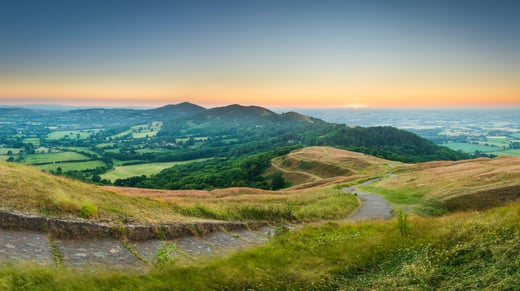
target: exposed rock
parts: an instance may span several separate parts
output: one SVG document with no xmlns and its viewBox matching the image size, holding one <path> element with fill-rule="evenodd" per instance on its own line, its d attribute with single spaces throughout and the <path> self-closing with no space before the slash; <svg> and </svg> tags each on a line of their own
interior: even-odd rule
<svg viewBox="0 0 520 291">
<path fill-rule="evenodd" d="M 131 240 L 170 239 L 186 236 L 203 236 L 217 231 L 224 230 L 228 231 L 244 229 L 256 229 L 267 224 L 264 222 L 253 222 L 249 223 L 237 222 L 208 222 L 186 223 L 177 223 L 150 225 L 142 224 L 133 224 L 117 225 L 113 223 L 100 222 L 87 220 L 81 220 L 49 218 L 31 214 L 26 214 L 14 212 L 0 211 L 0 228 L 12 230 L 28 230 L 46 232 L 50 234 L 52 238 L 63 239 L 94 238 L 124 238 Z"/>
</svg>

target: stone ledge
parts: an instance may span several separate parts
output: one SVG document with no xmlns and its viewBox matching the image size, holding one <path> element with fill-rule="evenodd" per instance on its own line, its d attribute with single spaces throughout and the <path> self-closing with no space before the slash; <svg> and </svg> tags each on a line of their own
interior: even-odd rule
<svg viewBox="0 0 520 291">
<path fill-rule="evenodd" d="M 187 236 L 202 236 L 217 231 L 229 231 L 243 229 L 257 229 L 268 224 L 265 222 L 205 222 L 183 223 L 149 224 L 128 224 L 120 225 L 93 221 L 68 219 L 50 218 L 37 215 L 5 211 L 0 211 L 0 228 L 11 230 L 29 230 L 49 233 L 51 237 L 61 239 L 110 238 L 124 238 L 135 241 L 140 240 L 163 239 L 172 239 Z"/>
</svg>

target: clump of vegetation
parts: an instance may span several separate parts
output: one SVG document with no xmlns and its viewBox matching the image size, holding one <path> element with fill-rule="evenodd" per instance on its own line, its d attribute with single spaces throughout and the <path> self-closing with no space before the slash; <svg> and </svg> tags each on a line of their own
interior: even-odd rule
<svg viewBox="0 0 520 291">
<path fill-rule="evenodd" d="M 80 212 L 80 216 L 83 218 L 93 218 L 97 215 L 98 211 L 98 207 L 95 205 L 90 203 L 86 203 L 81 207 Z"/>
<path fill-rule="evenodd" d="M 404 237 L 408 235 L 409 233 L 409 229 L 408 214 L 403 212 L 401 209 L 399 209 L 397 215 L 397 227 L 400 233 L 401 237 Z"/>
<path fill-rule="evenodd" d="M 275 237 L 283 235 L 290 231 L 289 230 L 289 228 L 283 223 L 281 222 L 277 224 L 274 230 L 274 235 Z"/>
<path fill-rule="evenodd" d="M 425 200 L 418 206 L 414 209 L 414 212 L 422 216 L 440 216 L 445 214 L 448 213 L 448 210 L 438 198 L 431 198 L 426 200 Z"/>
<path fill-rule="evenodd" d="M 176 247 L 175 243 L 167 241 L 162 241 L 156 252 L 154 263 L 155 261 L 155 266 L 160 268 L 173 265 L 175 261 L 175 260 L 173 256 L 177 251 L 177 247 Z"/>
</svg>

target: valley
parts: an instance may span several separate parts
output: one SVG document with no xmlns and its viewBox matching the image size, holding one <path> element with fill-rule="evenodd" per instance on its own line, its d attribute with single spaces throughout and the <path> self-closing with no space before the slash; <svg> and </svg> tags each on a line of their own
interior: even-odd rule
<svg viewBox="0 0 520 291">
<path fill-rule="evenodd" d="M 36 288 L 65 290 L 102 289 L 125 289 L 133 285 L 145 289 L 160 289 L 173 284 L 181 289 L 210 289 L 285 288 L 343 289 L 372 287 L 449 288 L 453 284 L 463 286 L 510 286 L 520 278 L 507 270 L 518 268 L 518 254 L 507 251 L 518 248 L 519 219 L 520 159 L 511 155 L 492 158 L 472 156 L 440 147 L 411 133 L 389 127 L 361 128 L 329 123 L 295 113 L 277 114 L 263 108 L 234 105 L 213 109 L 204 109 L 186 103 L 153 110 L 155 117 L 147 110 L 89 110 L 80 113 L 87 119 L 74 119 L 77 112 L 63 113 L 64 124 L 51 124 L 50 113 L 37 113 L 29 123 L 27 115 L 18 116 L 16 133 L 3 131 L 1 154 L 7 157 L 0 165 L 1 220 L 0 259 L 7 264 L 0 268 L 0 283 L 15 289 L 30 281 Z M 198 112 L 181 114 L 182 119 L 169 116 L 180 107 Z M 31 220 L 46 221 L 37 225 L 29 224 Z M 483 269 L 473 270 L 471 264 L 479 264 Z M 452 276 L 463 271 L 467 276 Z"/>
<path fill-rule="evenodd" d="M 116 109 L 80 109 L 68 111 L 48 111 L 12 107 L 0 108 L 0 151 L 1 159 L 35 166 L 50 173 L 94 183 L 107 185 L 170 189 L 208 189 L 241 186 L 270 189 L 272 178 L 260 176 L 269 164 L 269 160 L 298 148 L 317 145 L 334 146 L 384 158 L 409 162 L 426 161 L 439 159 L 458 160 L 469 156 L 437 146 L 412 134 L 390 127 L 379 127 L 363 128 L 330 123 L 294 112 L 278 114 L 262 107 L 233 105 L 208 109 L 187 102 L 148 110 Z M 234 178 L 225 180 L 224 175 Z M 240 172 L 235 169 L 248 168 Z M 289 186 L 282 183 L 278 187 Z"/>
</svg>

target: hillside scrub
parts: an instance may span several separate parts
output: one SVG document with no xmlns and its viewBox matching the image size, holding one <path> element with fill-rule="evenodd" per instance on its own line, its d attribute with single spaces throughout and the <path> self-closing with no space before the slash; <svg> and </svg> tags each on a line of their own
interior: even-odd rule
<svg viewBox="0 0 520 291">
<path fill-rule="evenodd" d="M 473 289 L 494 290 L 517 289 L 520 285 L 520 224 L 520 202 L 484 212 L 459 213 L 437 218 L 410 217 L 409 222 L 409 233 L 402 237 L 395 221 L 346 224 L 327 223 L 318 225 L 309 225 L 298 230 L 286 233 L 274 238 L 266 245 L 209 261 L 203 260 L 184 266 L 172 266 L 152 270 L 146 274 L 106 272 L 102 270 L 83 273 L 70 270 L 56 270 L 32 266 L 5 266 L 0 269 L 0 287 L 7 289 L 17 289 L 22 287 L 43 290 L 133 289 L 144 290 L 197 290 L 224 289 L 233 290 L 254 289 L 261 290 L 284 289 L 311 289 L 322 290 L 355 289 L 391 289 L 414 290 L 421 289 L 460 290 Z"/>
</svg>

